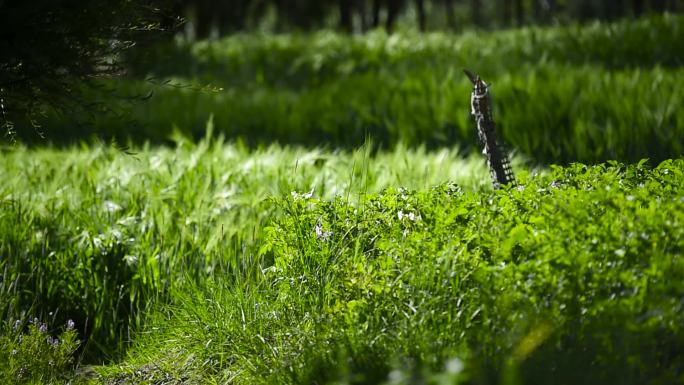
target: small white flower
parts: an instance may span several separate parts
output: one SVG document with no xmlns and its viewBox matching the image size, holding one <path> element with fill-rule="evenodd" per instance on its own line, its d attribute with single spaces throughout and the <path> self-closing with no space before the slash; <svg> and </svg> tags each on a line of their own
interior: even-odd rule
<svg viewBox="0 0 684 385">
<path fill-rule="evenodd" d="M 463 362 L 458 358 L 453 358 L 446 362 L 446 371 L 450 374 L 456 374 L 461 373 L 464 367 Z"/>
<path fill-rule="evenodd" d="M 138 261 L 138 257 L 134 255 L 127 255 L 123 258 L 127 265 L 131 267 L 137 265 Z"/>
<path fill-rule="evenodd" d="M 92 241 L 94 246 L 102 251 L 103 251 L 105 247 L 104 246 L 105 242 L 103 240 L 100 236 L 97 236 L 92 239 Z"/>
<path fill-rule="evenodd" d="M 104 202 L 103 207 L 104 211 L 110 213 L 116 212 L 121 210 L 122 208 L 121 206 L 116 203 L 108 200 Z"/>
<path fill-rule="evenodd" d="M 316 237 L 321 240 L 325 241 L 326 240 L 332 235 L 332 231 L 323 231 L 323 227 L 321 221 L 319 220 L 316 225 L 315 228 Z"/>
<path fill-rule="evenodd" d="M 123 237 L 123 235 L 121 231 L 117 229 L 112 229 L 110 233 L 113 238 L 118 242 L 120 242 Z"/>
<path fill-rule="evenodd" d="M 403 373 L 399 370 L 394 370 L 389 373 L 388 378 L 390 384 L 399 384 L 404 382 L 405 381 L 405 377 Z"/>
<path fill-rule="evenodd" d="M 305 193 L 299 193 L 295 191 L 292 191 L 291 194 L 293 200 L 301 200 L 299 199 L 306 200 L 310 199 L 314 196 L 313 195 L 315 189 L 313 187 L 309 192 Z"/>
<path fill-rule="evenodd" d="M 402 221 L 403 219 L 407 219 L 412 222 L 416 222 L 422 220 L 421 214 L 417 214 L 411 211 L 410 211 L 406 214 L 403 210 L 399 210 L 397 214 L 399 220 Z"/>
</svg>

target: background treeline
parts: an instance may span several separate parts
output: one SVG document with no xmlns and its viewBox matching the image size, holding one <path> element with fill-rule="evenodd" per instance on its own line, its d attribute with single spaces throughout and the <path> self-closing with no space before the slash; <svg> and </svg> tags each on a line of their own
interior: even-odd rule
<svg viewBox="0 0 684 385">
<path fill-rule="evenodd" d="M 306 33 L 235 33 L 222 38 L 197 41 L 185 38 L 171 39 L 126 52 L 124 68 L 131 77 L 97 83 L 82 91 L 79 74 L 91 79 L 91 72 L 71 74 L 63 65 L 22 85 L 21 89 L 3 86 L 3 113 L 12 111 L 10 101 L 35 99 L 33 90 L 41 90 L 44 104 L 58 100 L 64 90 L 69 90 L 66 112 L 40 108 L 40 119 L 3 119 L 3 130 L 29 142 L 73 143 L 94 135 L 105 140 L 168 143 L 174 131 L 194 140 L 205 135 L 207 122 L 212 118 L 216 132 L 251 145 L 277 143 L 354 148 L 371 137 L 378 146 L 389 148 L 401 143 L 410 146 L 477 148 L 468 113 L 470 86 L 460 69 L 471 68 L 492 84 L 496 120 L 508 146 L 541 163 L 595 162 L 611 159 L 634 162 L 646 156 L 656 161 L 680 156 L 684 147 L 684 122 L 678 110 L 684 103 L 684 79 L 681 68 L 684 49 L 684 16 L 666 13 L 627 20 L 547 26 L 531 26 L 496 32 L 477 30 L 456 34 L 446 31 L 419 32 L 413 26 L 391 34 L 379 29 L 363 34 L 346 34 L 328 30 Z M 15 65 L 13 75 L 21 80 L 25 66 Z M 47 51 L 31 46 L 22 51 L 32 55 Z M 178 23 L 175 11 L 167 14 L 169 24 Z M 560 10 L 580 4 L 556 2 Z M 624 3 L 624 9 L 634 14 L 634 2 Z M 258 14 L 277 16 L 271 8 Z M 644 9 L 655 10 L 655 4 L 645 2 Z M 79 47 L 66 38 L 67 47 Z M 677 8 L 675 4 L 664 3 L 663 7 Z M 14 11 L 30 7 L 16 5 Z"/>
<path fill-rule="evenodd" d="M 488 28 L 554 23 L 574 20 L 585 21 L 594 19 L 611 20 L 629 16 L 638 17 L 647 12 L 680 11 L 682 7 L 677 0 L 475 0 L 223 0 L 175 0 L 170 14 L 177 16 L 181 15 L 190 20 L 187 30 L 199 39 L 247 30 L 265 28 L 279 32 L 297 30 L 314 30 L 322 27 L 333 28 L 348 32 L 359 32 L 382 27 L 391 32 L 399 20 L 404 20 L 422 30 L 450 29 L 455 30 L 474 26 Z"/>
<path fill-rule="evenodd" d="M 93 113 L 86 129 L 74 125 L 71 117 L 49 119 L 44 128 L 52 141 L 81 140 L 85 131 L 106 139 L 167 142 L 174 130 L 193 140 L 205 135 L 207 121 L 212 117 L 215 130 L 234 140 L 241 139 L 252 145 L 279 143 L 354 148 L 371 137 L 378 146 L 391 147 L 400 143 L 411 146 L 476 148 L 472 122 L 468 114 L 471 86 L 460 70 L 465 67 L 475 70 L 491 83 L 495 106 L 494 114 L 507 145 L 539 162 L 593 162 L 611 159 L 634 161 L 648 156 L 655 161 L 679 156 L 684 148 L 684 121 L 679 109 L 684 103 L 684 78 L 681 67 L 684 48 L 684 17 L 666 14 L 635 21 L 548 28 L 528 27 L 512 31 L 455 35 L 442 33 L 405 33 L 390 35 L 383 32 L 350 36 L 328 32 L 305 35 L 277 35 L 239 34 L 214 42 L 183 42 L 146 50 L 146 54 L 131 58 L 132 72 L 162 82 L 169 81 L 180 86 L 151 86 L 148 80 L 128 80 L 109 84 L 125 95 L 154 95 L 144 103 L 120 104 L 121 116 Z M 37 139 L 32 130 L 26 129 L 27 140 Z"/>
</svg>

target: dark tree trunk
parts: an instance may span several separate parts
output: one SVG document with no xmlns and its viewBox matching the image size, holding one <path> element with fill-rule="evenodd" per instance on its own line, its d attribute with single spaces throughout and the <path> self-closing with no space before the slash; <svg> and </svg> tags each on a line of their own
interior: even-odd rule
<svg viewBox="0 0 684 385">
<path fill-rule="evenodd" d="M 261 20 L 263 16 L 262 15 L 266 14 L 268 7 L 270 4 L 270 0 L 254 0 L 248 8 L 248 18 L 251 26 L 257 25 Z"/>
<path fill-rule="evenodd" d="M 200 1 L 195 1 L 195 31 L 197 39 L 205 39 L 209 37 L 213 28 L 214 20 L 211 4 L 211 1 L 207 0 Z"/>
<path fill-rule="evenodd" d="M 219 33 L 222 36 L 232 32 L 244 30 L 247 25 L 248 17 L 248 11 L 250 0 L 237 0 L 229 2 L 224 1 L 220 2 L 213 2 L 214 21 L 217 25 Z"/>
<path fill-rule="evenodd" d="M 280 32 L 284 30 L 286 25 L 287 16 L 286 16 L 288 8 L 288 0 L 274 0 L 276 11 L 276 31 Z"/>
<path fill-rule="evenodd" d="M 503 26 L 510 26 L 512 23 L 512 0 L 502 0 L 502 19 L 501 21 Z"/>
<path fill-rule="evenodd" d="M 446 19 L 448 27 L 452 30 L 455 30 L 456 28 L 455 12 L 454 11 L 453 0 L 443 0 L 446 13 Z"/>
<path fill-rule="evenodd" d="M 538 8 L 539 16 L 537 20 L 544 23 L 548 23 L 552 20 L 556 7 L 556 0 L 535 0 L 534 5 Z"/>
<path fill-rule="evenodd" d="M 603 17 L 608 20 L 613 20 L 618 19 L 623 16 L 625 7 L 624 4 L 624 0 L 615 0 L 604 3 L 604 13 Z"/>
<path fill-rule="evenodd" d="M 401 7 L 402 0 L 387 0 L 387 16 L 385 28 L 388 33 L 392 33 L 394 25 L 399 14 Z"/>
<path fill-rule="evenodd" d="M 532 11 L 534 22 L 540 22 L 542 21 L 542 17 L 543 11 L 541 2 L 544 0 L 532 0 Z"/>
<path fill-rule="evenodd" d="M 482 25 L 481 12 L 481 0 L 472 0 L 471 3 L 472 20 L 473 22 L 476 26 L 480 26 Z"/>
<path fill-rule="evenodd" d="M 375 28 L 379 27 L 380 23 L 381 0 L 373 0 L 372 7 L 372 27 Z"/>
<path fill-rule="evenodd" d="M 651 7 L 654 11 L 659 12 L 664 12 L 666 8 L 666 1 L 664 0 L 651 0 Z"/>
<path fill-rule="evenodd" d="M 556 0 L 546 0 L 546 3 L 547 11 L 550 16 L 554 14 L 557 8 L 557 5 Z"/>
<path fill-rule="evenodd" d="M 340 24 L 340 29 L 347 33 L 352 33 L 352 3 L 348 0 L 339 0 Z"/>
<path fill-rule="evenodd" d="M 583 22 L 591 19 L 596 16 L 594 11 L 594 7 L 593 0 L 579 0 L 578 2 L 577 15 L 578 19 Z"/>
<path fill-rule="evenodd" d="M 417 11 L 418 22 L 419 28 L 421 32 L 425 32 L 426 28 L 426 18 L 424 6 L 424 0 L 415 0 L 416 7 Z"/>
<path fill-rule="evenodd" d="M 522 26 L 524 23 L 524 7 L 523 0 L 515 0 L 514 4 L 515 6 L 515 10 L 516 20 L 517 26 Z"/>
<path fill-rule="evenodd" d="M 163 14 L 161 20 L 161 26 L 164 31 L 169 31 L 174 32 L 179 29 L 182 23 L 182 19 L 185 13 L 186 4 L 185 4 L 179 0 L 176 0 L 171 2 L 167 10 Z M 2 1 L 0 1 L 0 6 L 2 5 Z"/>
<path fill-rule="evenodd" d="M 355 1 L 356 9 L 360 17 L 361 30 L 364 32 L 368 30 L 369 28 L 369 22 L 366 4 L 366 0 L 358 0 L 356 2 Z"/>
<path fill-rule="evenodd" d="M 643 14 L 644 10 L 644 0 L 632 0 L 632 10 L 635 17 L 639 17 Z"/>
</svg>

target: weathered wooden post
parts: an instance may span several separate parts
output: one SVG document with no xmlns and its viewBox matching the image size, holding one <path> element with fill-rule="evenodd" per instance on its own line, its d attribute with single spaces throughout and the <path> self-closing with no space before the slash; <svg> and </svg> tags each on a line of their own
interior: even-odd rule
<svg viewBox="0 0 684 385">
<path fill-rule="evenodd" d="M 494 189 L 498 188 L 502 185 L 515 184 L 515 177 L 511 167 L 509 158 L 500 142 L 496 139 L 496 127 L 492 117 L 491 108 L 491 100 L 489 94 L 488 85 L 477 75 L 464 68 L 465 75 L 470 79 L 473 84 L 473 90 L 471 94 L 471 112 L 476 122 L 479 141 L 484 147 L 482 153 L 486 155 L 492 178 Z"/>
</svg>

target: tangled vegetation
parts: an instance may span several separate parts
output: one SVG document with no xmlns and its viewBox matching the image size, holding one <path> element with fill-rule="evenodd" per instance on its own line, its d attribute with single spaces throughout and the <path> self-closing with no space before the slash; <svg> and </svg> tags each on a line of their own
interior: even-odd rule
<svg viewBox="0 0 684 385">
<path fill-rule="evenodd" d="M 619 164 L 554 168 L 548 176 L 523 176 L 520 187 L 507 190 L 467 192 L 450 183 L 421 191 L 391 188 L 381 193 L 326 201 L 307 194 L 296 194 L 277 202 L 284 214 L 268 229 L 256 261 L 259 268 L 247 279 L 234 283 L 219 274 L 202 285 L 186 288 L 152 325 L 131 354 L 132 362 L 160 365 L 159 375 L 209 377 L 238 384 L 361 383 L 503 383 L 674 383 L 682 380 L 682 307 L 684 264 L 680 257 L 684 241 L 683 161 L 679 160 L 650 169 L 643 162 L 629 167 Z M 175 341 L 170 348 L 164 341 Z"/>
<path fill-rule="evenodd" d="M 458 152 L 431 153 L 403 148 L 373 155 L 367 148 L 351 154 L 272 147 L 253 153 L 244 147 L 204 141 L 197 145 L 181 142 L 177 149 L 142 149 L 134 154 L 100 147 L 66 150 L 14 150 L 4 155 L 1 226 L 2 279 L 0 303 L 9 323 L 35 316 L 46 320 L 52 311 L 55 325 L 74 318 L 87 361 L 119 356 L 121 364 L 97 370 L 109 381 L 141 381 L 146 378 L 168 381 L 231 381 L 235 383 L 305 383 L 315 380 L 341 383 L 409 383 L 417 376 L 429 381 L 534 381 L 601 382 L 620 377 L 621 383 L 676 382 L 681 371 L 682 262 L 684 161 L 667 161 L 652 169 L 647 164 L 556 167 L 540 175 L 519 171 L 520 188 L 492 191 L 482 159 L 459 160 Z M 126 354 L 126 341 L 134 341 Z"/>
<path fill-rule="evenodd" d="M 213 43 L 178 43 L 160 49 L 176 59 L 145 67 L 150 58 L 129 58 L 138 75 L 181 82 L 179 87 L 158 87 L 153 98 L 128 110 L 140 130 L 97 113 L 89 128 L 127 145 L 92 143 L 66 119 L 50 115 L 44 129 L 61 146 L 21 144 L 0 148 L 0 362 L 0 381 L 10 383 L 207 384 L 460 384 L 575 383 L 666 384 L 684 382 L 684 260 L 684 179 L 681 57 L 681 16 L 666 15 L 632 22 L 506 31 L 483 35 L 337 35 L 235 36 Z M 492 84 L 495 117 L 512 152 L 517 185 L 493 190 L 483 157 L 473 148 L 475 137 L 468 115 L 470 87 L 459 69 L 466 62 Z M 147 92 L 145 81 L 130 79 L 116 86 L 135 94 Z"/>
</svg>

